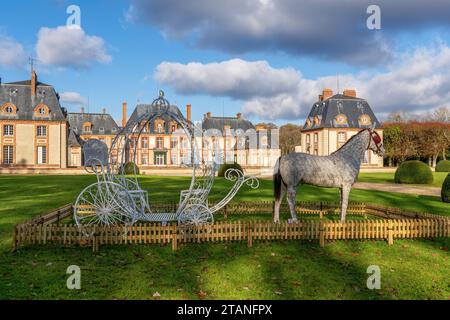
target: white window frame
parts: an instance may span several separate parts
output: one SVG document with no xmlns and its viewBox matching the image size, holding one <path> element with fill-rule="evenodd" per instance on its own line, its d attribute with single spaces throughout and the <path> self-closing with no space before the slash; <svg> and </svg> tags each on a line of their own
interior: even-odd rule
<svg viewBox="0 0 450 320">
<path fill-rule="evenodd" d="M 40 137 L 46 137 L 47 135 L 47 126 L 43 125 L 38 125 L 37 128 L 37 136 Z"/>
<path fill-rule="evenodd" d="M 45 146 L 38 146 L 37 149 L 37 164 L 47 164 L 47 157 L 48 159 L 47 151 L 47 147 Z"/>
<path fill-rule="evenodd" d="M 4 136 L 14 136 L 14 126 L 9 124 L 3 126 L 3 132 Z"/>
<path fill-rule="evenodd" d="M 7 145 L 3 146 L 3 164 L 8 164 L 6 165 L 13 164 L 14 160 L 14 146 L 10 145 Z"/>
</svg>

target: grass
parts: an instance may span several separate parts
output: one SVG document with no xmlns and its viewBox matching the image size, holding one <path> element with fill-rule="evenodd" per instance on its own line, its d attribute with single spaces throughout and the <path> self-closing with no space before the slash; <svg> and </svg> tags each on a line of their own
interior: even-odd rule
<svg viewBox="0 0 450 320">
<path fill-rule="evenodd" d="M 358 178 L 358 182 L 384 183 L 394 183 L 394 172 L 384 173 L 377 173 L 361 172 Z M 434 180 L 432 184 L 426 185 L 421 184 L 417 186 L 425 187 L 428 186 L 437 187 L 441 188 L 444 181 L 448 174 L 449 173 L 443 172 L 433 172 Z"/>
<path fill-rule="evenodd" d="M 330 243 L 321 249 L 316 242 L 285 241 L 275 242 L 256 242 L 253 248 L 247 248 L 246 243 L 210 244 L 195 244 L 183 246 L 176 252 L 172 252 L 170 246 L 149 245 L 145 246 L 102 247 L 99 253 L 93 254 L 90 248 L 63 248 L 56 246 L 34 246 L 22 248 L 16 253 L 11 253 L 11 235 L 14 224 L 73 201 L 82 188 L 95 180 L 93 176 L 16 176 L 2 175 L 0 182 L 0 299 L 153 299 L 153 293 L 158 292 L 162 299 L 204 298 L 209 299 L 444 299 L 450 298 L 448 239 L 420 240 L 396 240 L 393 246 L 387 246 L 384 241 L 342 241 Z M 364 201 L 445 215 L 449 215 L 450 205 L 441 202 L 438 198 L 354 189 L 351 194 L 351 201 Z M 141 177 L 141 185 L 149 191 L 151 199 L 178 200 L 180 190 L 189 186 L 189 177 Z M 298 199 L 305 200 L 338 201 L 338 190 L 304 186 L 299 190 Z M 259 190 L 241 190 L 234 201 L 272 200 L 271 181 L 262 180 Z M 73 291 L 66 289 L 66 268 L 73 264 L 80 265 L 82 272 L 82 289 Z M 374 264 L 380 266 L 382 274 L 382 290 L 366 289 L 367 267 Z M 221 199 L 230 187 L 229 182 L 218 179 L 213 190 L 211 200 Z"/>
</svg>

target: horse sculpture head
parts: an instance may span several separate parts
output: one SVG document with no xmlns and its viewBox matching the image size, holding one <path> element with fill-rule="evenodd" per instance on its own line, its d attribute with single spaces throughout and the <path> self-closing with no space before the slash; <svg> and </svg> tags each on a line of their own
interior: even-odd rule
<svg viewBox="0 0 450 320">
<path fill-rule="evenodd" d="M 385 150 L 382 141 L 381 137 L 379 135 L 374 129 L 375 126 L 372 126 L 372 128 L 368 129 L 369 135 L 369 140 L 368 147 L 367 149 L 371 150 L 376 154 L 379 156 L 383 157 L 385 153 Z"/>
</svg>

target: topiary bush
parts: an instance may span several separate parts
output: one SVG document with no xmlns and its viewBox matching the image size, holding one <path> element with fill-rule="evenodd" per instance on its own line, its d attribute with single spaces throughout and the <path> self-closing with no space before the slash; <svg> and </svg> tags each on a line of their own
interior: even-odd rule
<svg viewBox="0 0 450 320">
<path fill-rule="evenodd" d="M 134 162 L 127 162 L 124 166 L 124 173 L 127 175 L 133 175 L 134 173 L 138 174 L 140 173 L 139 168 Z M 134 168 L 136 168 L 136 171 L 134 171 Z"/>
<path fill-rule="evenodd" d="M 397 169 L 395 173 L 394 181 L 397 183 L 406 184 L 431 184 L 433 181 L 433 174 L 429 166 L 422 162 L 417 160 L 413 160 L 409 161 L 404 161 Z"/>
<path fill-rule="evenodd" d="M 436 166 L 435 171 L 438 172 L 450 172 L 450 160 L 440 160 Z"/>
<path fill-rule="evenodd" d="M 450 203 L 450 175 L 449 173 L 443 183 L 441 191 L 441 198 L 443 202 Z"/>
<path fill-rule="evenodd" d="M 218 174 L 219 177 L 224 177 L 225 173 L 228 169 L 237 169 L 243 172 L 243 170 L 241 166 L 237 163 L 225 163 L 227 164 L 222 164 L 219 169 Z"/>
</svg>

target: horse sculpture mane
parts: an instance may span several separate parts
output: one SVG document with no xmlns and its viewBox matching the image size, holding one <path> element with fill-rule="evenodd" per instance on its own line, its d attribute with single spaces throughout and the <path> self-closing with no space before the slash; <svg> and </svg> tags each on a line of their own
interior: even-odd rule
<svg viewBox="0 0 450 320">
<path fill-rule="evenodd" d="M 281 201 L 285 193 L 287 193 L 287 198 L 293 222 L 297 220 L 295 209 L 296 205 L 296 195 L 297 189 L 300 184 L 307 184 L 325 187 L 332 187 L 339 188 L 341 193 L 341 221 L 345 221 L 346 212 L 349 194 L 352 186 L 356 181 L 365 152 L 369 149 L 380 155 L 384 155 L 384 150 L 382 145 L 380 136 L 372 129 L 363 129 L 349 139 L 341 148 L 327 156 L 321 156 L 302 153 L 290 153 L 279 158 L 275 166 L 274 175 L 274 188 L 275 200 L 274 221 L 279 223 L 279 212 Z"/>
</svg>

